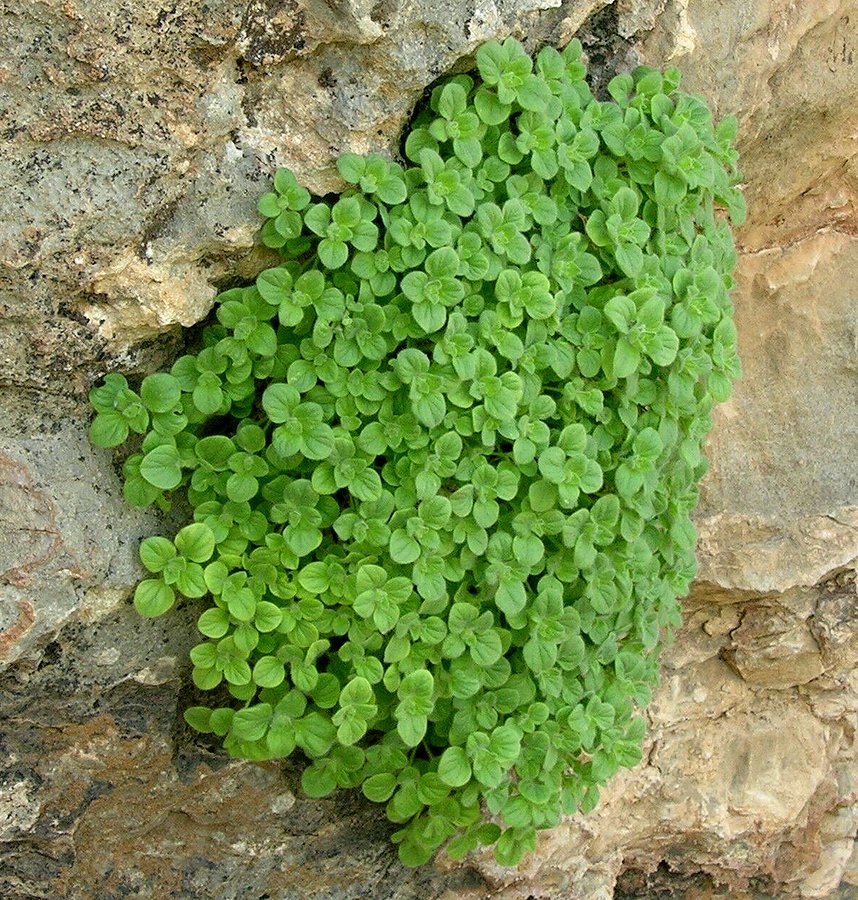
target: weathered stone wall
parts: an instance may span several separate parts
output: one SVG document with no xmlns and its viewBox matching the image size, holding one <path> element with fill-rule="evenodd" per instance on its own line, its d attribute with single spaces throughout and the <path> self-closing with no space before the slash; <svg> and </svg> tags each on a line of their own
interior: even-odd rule
<svg viewBox="0 0 858 900">
<path fill-rule="evenodd" d="M 827 897 L 856 895 L 858 864 L 850 862 L 858 816 L 858 767 L 855 738 L 858 703 L 858 361 L 858 3 L 854 0 L 454 0 L 155 0 L 9 0 L 0 6 L 0 124 L 5 142 L 0 164 L 0 663 L 0 896 L 13 900 L 36 898 L 392 898 Z M 182 329 L 206 316 L 217 286 L 257 269 L 254 204 L 277 162 L 289 163 L 319 193 L 339 187 L 332 159 L 342 150 L 396 149 L 400 129 L 427 85 L 446 72 L 467 66 L 478 43 L 512 33 L 534 46 L 582 35 L 596 76 L 640 62 L 681 67 L 687 88 L 705 93 L 720 114 L 738 114 L 750 219 L 738 235 L 741 253 L 735 300 L 745 377 L 719 415 L 708 449 L 712 463 L 699 513 L 701 577 L 685 604 L 686 624 L 665 656 L 663 683 L 650 710 L 651 728 L 642 765 L 616 778 L 599 809 L 544 836 L 539 853 L 516 873 L 480 860 L 407 872 L 396 862 L 379 809 L 352 794 L 311 802 L 297 792 L 297 767 L 232 762 L 180 723 L 189 683 L 186 652 L 195 639 L 193 608 L 145 623 L 130 608 L 136 542 L 162 524 L 123 505 L 113 459 L 87 445 L 85 390 L 108 369 L 151 372 L 178 351 Z"/>
</svg>

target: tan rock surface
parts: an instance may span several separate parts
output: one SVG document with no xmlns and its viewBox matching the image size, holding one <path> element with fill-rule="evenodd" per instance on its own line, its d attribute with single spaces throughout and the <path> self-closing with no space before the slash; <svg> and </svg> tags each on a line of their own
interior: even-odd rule
<svg viewBox="0 0 858 900">
<path fill-rule="evenodd" d="M 649 711 L 651 726 L 643 761 L 635 771 L 621 774 L 604 792 L 600 806 L 589 816 L 576 818 L 543 838 L 538 855 L 516 877 L 486 864 L 500 898 L 611 897 L 619 884 L 659 884 L 658 865 L 667 865 L 681 885 L 681 876 L 692 876 L 701 892 L 677 896 L 782 897 L 832 897 L 848 861 L 846 847 L 854 839 L 858 776 L 855 764 L 854 725 L 858 698 L 851 683 L 858 654 L 829 669 L 825 678 L 812 680 L 804 687 L 753 684 L 741 676 L 731 662 L 736 657 L 755 661 L 767 673 L 772 642 L 760 654 L 753 624 L 761 620 L 759 600 L 736 604 L 736 626 L 725 632 L 720 626 L 725 608 L 702 595 L 689 598 L 684 627 L 664 656 L 664 678 Z M 803 627 L 806 601 L 811 600 L 813 617 L 823 617 L 833 595 L 841 593 L 855 606 L 854 581 L 809 593 L 786 632 Z M 645 889 L 626 896 L 650 897 Z"/>
<path fill-rule="evenodd" d="M 853 287 L 858 274 L 858 238 L 827 229 L 787 247 L 743 254 L 737 274 L 736 317 L 744 373 L 730 401 L 717 410 L 708 450 L 712 462 L 699 511 L 701 577 L 727 587 L 759 591 L 784 590 L 795 585 L 812 585 L 858 556 L 858 514 L 855 459 L 858 453 L 858 396 L 855 390 L 858 311 Z"/>
<path fill-rule="evenodd" d="M 652 29 L 640 46 L 645 59 L 670 60 L 684 72 L 684 85 L 711 98 L 721 115 L 736 114 L 741 121 L 743 170 L 747 184 L 746 195 L 752 214 L 742 233 L 742 243 L 750 250 L 787 245 L 826 226 L 854 233 L 858 206 L 855 123 L 858 118 L 858 79 L 854 76 L 858 54 L 858 7 L 853 0 L 815 0 L 809 3 L 790 0 L 726 0 L 715 5 L 703 0 L 668 0 L 655 3 L 626 0 L 619 5 L 634 22 L 648 23 L 635 8 L 664 10 L 650 22 Z"/>
</svg>

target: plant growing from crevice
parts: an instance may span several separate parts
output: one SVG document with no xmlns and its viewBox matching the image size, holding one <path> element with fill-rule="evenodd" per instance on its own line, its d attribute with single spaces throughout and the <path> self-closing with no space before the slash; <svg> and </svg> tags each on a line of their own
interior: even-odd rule
<svg viewBox="0 0 858 900">
<path fill-rule="evenodd" d="M 216 699 L 184 712 L 192 728 L 221 736 L 230 754 L 256 760 L 283 758 L 300 749 L 310 760 L 301 783 L 311 797 L 355 787 L 386 808 L 403 863 L 421 865 L 443 844 L 454 859 L 488 843 L 502 865 L 515 865 L 564 814 L 593 809 L 608 778 L 639 761 L 645 708 L 657 679 L 659 646 L 679 618 L 678 601 L 695 573 L 693 510 L 706 464 L 700 452 L 714 402 L 726 399 L 739 370 L 729 291 L 736 257 L 727 218 L 742 221 L 732 119 L 715 127 L 704 101 L 679 92 L 679 72 L 641 68 L 612 79 L 607 103 L 592 97 L 577 42 L 530 57 L 512 38 L 479 49 L 476 74 L 454 76 L 435 88 L 404 141 L 404 166 L 377 156 L 341 155 L 337 165 L 349 188 L 334 201 L 315 199 L 283 168 L 259 203 L 263 242 L 284 257 L 249 286 L 222 292 L 200 348 L 132 390 L 118 373 L 93 391 L 92 441 L 108 448 L 142 434 L 141 447 L 124 461 L 125 494 L 130 504 L 167 506 L 175 491 L 187 495 L 194 517 L 174 538 L 147 537 L 139 554 L 151 576 L 139 584 L 133 602 L 144 617 L 165 614 L 179 597 L 207 599 L 197 625 L 204 639 L 191 652 L 194 684 Z"/>
</svg>

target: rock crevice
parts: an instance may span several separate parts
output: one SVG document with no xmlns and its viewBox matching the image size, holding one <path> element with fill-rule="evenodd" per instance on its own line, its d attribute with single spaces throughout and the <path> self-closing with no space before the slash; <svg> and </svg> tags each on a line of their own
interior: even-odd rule
<svg viewBox="0 0 858 900">
<path fill-rule="evenodd" d="M 858 890 L 858 857 L 852 854 L 858 817 L 858 593 L 858 393 L 855 389 L 858 336 L 858 165 L 854 137 L 858 123 L 858 8 L 854 0 L 723 0 L 442 0 L 438 1 L 180 0 L 133 6 L 122 0 L 9 0 L 0 16 L 0 126 L 7 144 L 0 165 L 0 503 L 0 747 L 0 895 L 9 900 L 147 898 L 498 898 L 849 898 Z M 190 702 L 187 650 L 196 640 L 192 602 L 163 621 L 142 621 L 130 606 L 137 542 L 165 524 L 123 504 L 116 460 L 88 445 L 85 391 L 109 369 L 144 375 L 176 356 L 186 327 L 205 319 L 218 287 L 262 269 L 255 204 L 277 164 L 288 163 L 317 194 L 341 188 L 333 161 L 340 151 L 393 153 L 415 103 L 441 74 L 467 69 L 480 42 L 513 34 L 531 46 L 564 43 L 577 32 L 586 46 L 596 87 L 639 62 L 682 69 L 685 89 L 705 94 L 719 115 L 738 115 L 749 220 L 737 235 L 740 251 L 734 298 L 744 376 L 730 401 L 718 409 L 707 452 L 711 462 L 696 517 L 700 577 L 685 605 L 685 624 L 663 657 L 663 680 L 648 713 L 650 730 L 641 765 L 616 777 L 596 810 L 543 835 L 538 852 L 516 873 L 479 858 L 406 872 L 395 861 L 388 822 L 354 792 L 315 802 L 300 794 L 300 764 L 258 765 L 225 759 L 216 742 L 187 732 L 179 714 Z"/>
</svg>

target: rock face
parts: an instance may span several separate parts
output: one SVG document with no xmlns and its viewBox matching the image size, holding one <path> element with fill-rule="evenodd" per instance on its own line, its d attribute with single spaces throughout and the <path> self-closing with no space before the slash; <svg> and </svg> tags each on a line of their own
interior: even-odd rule
<svg viewBox="0 0 858 900">
<path fill-rule="evenodd" d="M 0 422 L 0 667 L 0 896 L 7 898 L 371 898 L 853 897 L 858 876 L 853 848 L 858 815 L 858 597 L 854 575 L 858 553 L 858 293 L 858 4 L 853 0 L 614 0 L 443 0 L 439 3 L 349 0 L 164 0 L 148 5 L 116 0 L 10 0 L 0 22 L 0 118 L 6 143 L 0 166 Z M 704 93 L 720 114 L 738 114 L 750 217 L 741 234 L 735 303 L 745 377 L 717 416 L 698 521 L 700 578 L 685 605 L 685 625 L 664 655 L 664 680 L 652 706 L 644 762 L 615 779 L 597 810 L 544 835 L 538 853 L 515 873 L 478 859 L 406 871 L 394 860 L 387 824 L 374 806 L 349 793 L 319 802 L 300 796 L 297 767 L 235 763 L 180 723 L 188 688 L 187 650 L 195 641 L 193 608 L 147 623 L 130 609 L 137 541 L 165 524 L 124 506 L 113 459 L 87 445 L 85 391 L 109 369 L 152 372 L 178 351 L 185 326 L 204 319 L 218 287 L 259 269 L 254 204 L 276 164 L 289 163 L 316 193 L 339 189 L 333 160 L 338 151 L 396 150 L 400 131 L 425 88 L 445 72 L 467 69 L 480 42 L 513 33 L 532 46 L 582 36 L 596 78 L 640 62 L 681 67 L 686 88 Z"/>
</svg>

